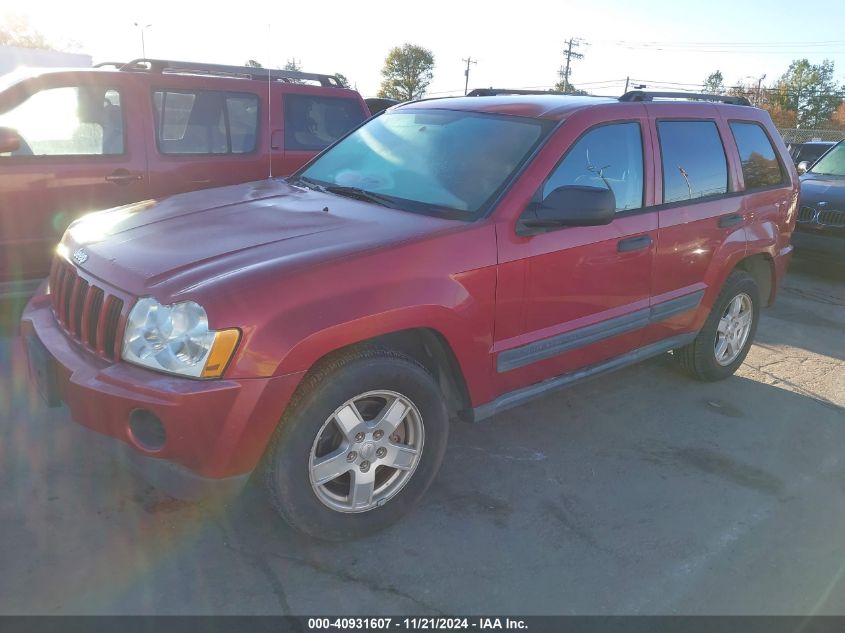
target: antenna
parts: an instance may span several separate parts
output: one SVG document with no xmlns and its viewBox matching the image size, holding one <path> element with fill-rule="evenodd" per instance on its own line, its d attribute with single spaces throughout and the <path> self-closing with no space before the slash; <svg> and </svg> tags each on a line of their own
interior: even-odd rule
<svg viewBox="0 0 845 633">
<path fill-rule="evenodd" d="M 273 133 L 272 128 L 272 73 L 268 71 L 268 101 L 267 114 L 268 152 L 269 174 L 268 178 L 273 179 L 273 148 L 272 137 Z M 268 65 L 272 55 L 272 49 L 271 24 L 268 22 L 268 54 L 267 61 Z"/>
</svg>

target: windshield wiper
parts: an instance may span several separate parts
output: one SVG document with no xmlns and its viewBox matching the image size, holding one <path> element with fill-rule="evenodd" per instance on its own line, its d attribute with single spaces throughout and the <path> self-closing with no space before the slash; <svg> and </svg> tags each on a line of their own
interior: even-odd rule
<svg viewBox="0 0 845 633">
<path fill-rule="evenodd" d="M 334 194 L 357 199 L 377 204 L 391 208 L 396 208 L 392 200 L 388 197 L 356 187 L 336 185 L 324 186 L 324 190 Z"/>
<path fill-rule="evenodd" d="M 310 188 L 320 192 L 326 192 L 326 187 L 315 181 L 307 177 L 303 176 L 299 176 L 296 180 L 290 182 L 295 185 L 301 183 Z"/>
</svg>

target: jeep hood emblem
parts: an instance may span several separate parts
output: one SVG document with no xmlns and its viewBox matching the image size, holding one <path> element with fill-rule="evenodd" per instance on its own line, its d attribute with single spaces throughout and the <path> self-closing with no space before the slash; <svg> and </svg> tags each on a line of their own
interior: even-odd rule
<svg viewBox="0 0 845 633">
<path fill-rule="evenodd" d="M 79 248 L 73 253 L 72 258 L 76 264 L 80 265 L 86 262 L 88 258 L 88 254 L 86 252 L 83 248 Z"/>
</svg>

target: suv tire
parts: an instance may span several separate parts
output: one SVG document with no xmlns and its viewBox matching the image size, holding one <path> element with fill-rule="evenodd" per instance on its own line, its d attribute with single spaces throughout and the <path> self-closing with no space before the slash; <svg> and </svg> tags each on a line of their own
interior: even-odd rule
<svg viewBox="0 0 845 633">
<path fill-rule="evenodd" d="M 369 349 L 344 355 L 326 363 L 308 376 L 294 397 L 272 439 L 265 460 L 264 476 L 272 505 L 286 522 L 299 531 L 325 540 L 346 540 L 371 535 L 398 520 L 416 504 L 433 480 L 443 459 L 448 437 L 449 419 L 441 390 L 431 373 L 414 359 L 402 353 L 383 349 Z"/>
<path fill-rule="evenodd" d="M 753 342 L 759 319 L 761 306 L 759 288 L 753 277 L 745 271 L 737 270 L 728 277 L 707 319 L 695 339 L 684 347 L 673 350 L 673 355 L 680 366 L 696 379 L 704 381 L 716 381 L 732 376 L 744 360 Z"/>
</svg>

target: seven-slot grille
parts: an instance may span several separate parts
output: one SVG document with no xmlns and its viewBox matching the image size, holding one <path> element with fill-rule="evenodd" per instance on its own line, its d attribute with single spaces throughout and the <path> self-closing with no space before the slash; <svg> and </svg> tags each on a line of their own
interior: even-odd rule
<svg viewBox="0 0 845 633">
<path fill-rule="evenodd" d="M 116 296 L 106 294 L 103 289 L 89 283 L 80 277 L 73 266 L 56 259 L 53 265 L 50 277 L 50 290 L 53 309 L 57 320 L 67 333 L 100 355 L 113 360 L 117 357 L 116 345 L 118 337 L 118 329 L 124 301 Z"/>
</svg>

